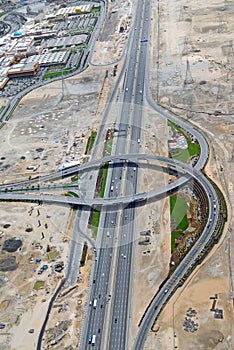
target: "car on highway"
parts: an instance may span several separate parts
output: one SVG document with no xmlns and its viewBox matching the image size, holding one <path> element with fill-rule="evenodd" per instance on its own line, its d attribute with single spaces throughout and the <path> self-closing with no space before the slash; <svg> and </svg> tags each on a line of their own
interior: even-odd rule
<svg viewBox="0 0 234 350">
<path fill-rule="evenodd" d="M 125 91 L 128 91 L 128 88 L 126 88 Z"/>
</svg>

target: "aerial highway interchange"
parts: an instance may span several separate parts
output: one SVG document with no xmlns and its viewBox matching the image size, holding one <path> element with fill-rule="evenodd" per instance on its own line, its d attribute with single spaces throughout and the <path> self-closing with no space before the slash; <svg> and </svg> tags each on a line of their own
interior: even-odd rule
<svg viewBox="0 0 234 350">
<path fill-rule="evenodd" d="M 98 233 L 99 248 L 94 248 L 95 256 L 88 300 L 79 347 L 81 350 L 90 349 L 91 344 L 90 335 L 94 336 L 95 348 L 110 350 L 123 350 L 130 349 L 129 341 L 129 330 L 131 326 L 131 298 L 133 285 L 134 257 L 134 233 L 137 223 L 137 206 L 146 204 L 148 200 L 156 200 L 168 195 L 179 188 L 192 179 L 196 180 L 206 193 L 209 204 L 209 211 L 207 223 L 201 236 L 174 272 L 155 296 L 145 314 L 138 331 L 133 348 L 135 350 L 143 349 L 148 334 L 155 320 L 170 297 L 178 287 L 181 280 L 186 274 L 210 239 L 216 226 L 219 213 L 219 204 L 216 192 L 209 181 L 201 172 L 209 156 L 208 146 L 204 138 L 198 131 L 172 116 L 154 102 L 150 92 L 148 55 L 150 31 L 151 5 L 151 0 L 138 0 L 135 16 L 125 55 L 125 64 L 120 75 L 124 80 L 118 79 L 114 91 L 121 86 L 121 101 L 122 107 L 118 116 L 117 127 L 119 132 L 115 133 L 114 144 L 111 156 L 95 159 L 96 155 L 94 150 L 93 157 L 89 163 L 67 169 L 26 181 L 0 186 L 0 200 L 25 201 L 32 201 L 50 203 L 66 203 L 79 206 L 77 221 L 83 211 L 88 211 L 92 208 L 102 208 L 101 220 L 103 224 Z M 146 102 L 157 112 L 166 118 L 176 123 L 196 138 L 200 146 L 200 156 L 195 167 L 166 157 L 141 153 L 141 130 L 144 116 L 143 107 Z M 44 194 L 42 188 L 43 184 L 54 180 L 94 171 L 107 163 L 109 167 L 104 198 L 66 197 L 60 195 Z M 148 192 L 139 193 L 139 172 L 145 160 L 152 164 L 158 162 L 167 166 L 172 169 L 176 168 L 180 177 L 162 188 L 152 190 Z M 103 127 L 99 130 L 96 141 L 95 150 L 102 145 L 100 140 L 106 123 L 102 123 Z M 39 191 L 30 191 L 35 184 L 39 184 Z M 105 122 L 109 117 L 106 111 L 103 117 Z"/>
</svg>

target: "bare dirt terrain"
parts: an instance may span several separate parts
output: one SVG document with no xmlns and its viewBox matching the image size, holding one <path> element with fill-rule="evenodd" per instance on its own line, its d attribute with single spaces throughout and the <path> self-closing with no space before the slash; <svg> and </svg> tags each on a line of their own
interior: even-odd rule
<svg viewBox="0 0 234 350">
<path fill-rule="evenodd" d="M 92 64 L 97 65 L 105 65 L 114 64 L 118 62 L 121 58 L 124 51 L 126 42 L 129 32 L 131 28 L 133 8 L 133 1 L 119 0 L 121 1 L 112 2 L 108 4 L 108 11 L 103 28 L 98 40 L 95 45 L 95 53 L 92 59 Z M 124 30 L 120 33 L 121 28 Z"/>
<path fill-rule="evenodd" d="M 94 70 L 92 69 L 82 74 L 78 77 L 73 77 L 64 81 L 64 88 L 62 89 L 61 82 L 52 83 L 29 93 L 21 102 L 14 113 L 13 117 L 9 121 L 4 127 L 4 136 L 2 141 L 1 154 L 1 172 L 0 179 L 1 183 L 14 181 L 14 178 L 17 174 L 17 179 L 32 175 L 32 171 L 27 171 L 27 167 L 31 165 L 39 166 L 37 170 L 33 172 L 33 175 L 42 174 L 54 171 L 62 164 L 66 161 L 78 160 L 82 161 L 83 156 L 86 148 L 87 140 L 93 128 L 97 128 L 102 110 L 97 113 L 99 99 L 99 95 L 105 76 L 105 69 L 99 69 L 98 73 L 90 73 Z M 75 141 L 77 146 L 72 147 Z"/>
<path fill-rule="evenodd" d="M 161 349 L 230 349 L 234 348 L 233 339 L 233 292 L 232 288 L 233 280 L 233 228 L 232 206 L 234 202 L 233 189 L 234 180 L 233 173 L 233 89 L 233 51 L 231 37 L 234 29 L 233 16 L 233 6 L 231 2 L 209 2 L 209 6 L 203 2 L 190 3 L 186 1 L 182 3 L 168 1 L 154 4 L 154 20 L 160 14 L 159 26 L 154 23 L 152 33 L 152 39 L 158 39 L 159 55 L 156 47 L 152 47 L 152 85 L 155 99 L 168 109 L 185 119 L 203 132 L 210 145 L 210 160 L 206 168 L 207 173 L 220 187 L 224 192 L 229 210 L 229 220 L 218 248 L 214 248 L 209 257 L 193 275 L 183 287 L 179 289 L 159 317 L 154 328 L 155 332 L 151 333 L 146 346 L 146 350 Z M 214 318 L 214 311 L 210 311 L 214 300 L 209 298 L 217 294 L 217 298 L 215 307 L 223 311 L 223 319 Z M 196 323 L 198 328 L 194 332 L 186 331 L 184 326 L 185 316 Z M 186 315 L 189 308 L 195 309 L 196 314 L 193 318 Z M 156 86 L 153 82 L 156 77 L 158 82 Z"/>
<path fill-rule="evenodd" d="M 36 347 L 39 332 L 45 317 L 49 302 L 62 277 L 66 271 L 66 264 L 69 253 L 74 216 L 69 206 L 41 206 L 22 203 L 17 204 L 3 203 L 1 207 L 0 215 L 1 235 L 1 249 L 9 240 L 14 239 L 22 244 L 14 251 L 7 252 L 2 250 L 0 262 L 1 276 L 1 321 L 5 326 L 0 342 L 1 349 L 31 349 Z M 96 74 L 91 68 L 78 77 L 72 77 L 64 82 L 64 88 L 62 94 L 61 82 L 48 85 L 32 92 L 23 99 L 11 118 L 1 131 L 2 135 L 1 152 L 1 183 L 8 183 L 54 171 L 66 161 L 78 160 L 82 162 L 88 138 L 93 130 L 98 126 L 108 92 L 99 100 L 99 96 L 105 76 L 105 69 L 99 69 Z M 82 270 L 79 279 L 77 289 L 71 293 L 66 300 L 67 304 L 60 298 L 64 310 L 56 320 L 53 315 L 49 325 L 56 324 L 57 320 L 67 319 L 67 315 L 75 298 L 80 300 L 77 310 L 71 318 L 70 332 L 75 346 L 78 341 L 78 334 L 81 321 L 77 314 L 83 314 L 86 301 L 90 267 L 90 261 L 88 267 Z M 64 269 L 60 274 L 53 269 L 58 262 L 64 264 Z M 37 275 L 43 265 L 49 266 L 42 274 Z M 26 168 L 33 165 L 37 166 L 35 172 Z M 40 258 L 42 262 L 36 263 L 36 258 Z M 76 334 L 72 335 L 73 330 L 77 329 Z M 64 340 L 68 341 L 67 334 Z"/>
<path fill-rule="evenodd" d="M 135 242 L 135 264 L 133 293 L 131 302 L 132 306 L 131 319 L 132 317 L 131 339 L 130 344 L 131 344 L 137 331 L 137 327 L 149 302 L 157 291 L 159 286 L 166 277 L 169 270 L 170 254 L 171 241 L 170 238 L 170 220 L 169 201 L 166 199 L 157 202 L 145 205 L 144 207 L 138 208 L 137 212 Z M 150 108 L 145 108 L 144 113 L 144 128 L 142 129 L 141 152 L 167 156 L 167 144 L 168 136 L 166 122 L 161 116 L 153 112 Z M 139 192 L 146 192 L 164 186 L 168 183 L 168 176 L 157 170 L 148 169 L 147 168 L 140 168 L 141 179 L 139 182 Z M 150 229 L 151 235 L 147 244 L 143 244 L 147 239 L 139 234 Z"/>
<path fill-rule="evenodd" d="M 9 203 L 2 203 L 0 215 L 1 239 L 0 237 L 1 249 L 0 259 L 1 265 L 1 323 L 5 324 L 5 328 L 1 330 L 4 334 L 1 338 L 0 343 L 2 349 L 19 349 L 27 349 L 25 344 L 29 344 L 29 350 L 37 339 L 39 330 L 42 324 L 45 312 L 46 312 L 50 298 L 61 278 L 64 273 L 55 273 L 54 268 L 55 262 L 61 261 L 65 262 L 69 251 L 69 246 L 67 238 L 70 234 L 68 228 L 70 207 L 58 207 L 33 205 L 24 203 L 17 204 Z M 9 251 L 4 249 L 5 242 L 14 238 L 21 243 L 21 247 L 17 246 Z M 38 273 L 43 265 L 49 266 L 40 276 Z M 38 281 L 42 281 L 42 289 L 37 291 L 37 285 Z M 35 330 L 34 334 L 29 334 L 28 330 L 32 328 Z M 36 258 L 42 259 L 37 263 Z M 8 262 L 10 258 L 13 263 Z"/>
</svg>

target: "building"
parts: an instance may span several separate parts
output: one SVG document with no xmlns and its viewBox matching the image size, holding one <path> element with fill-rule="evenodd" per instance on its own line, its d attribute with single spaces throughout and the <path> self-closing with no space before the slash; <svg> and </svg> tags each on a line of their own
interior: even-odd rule
<svg viewBox="0 0 234 350">
<path fill-rule="evenodd" d="M 70 51 L 64 50 L 66 51 L 52 52 L 54 53 L 50 52 L 47 53 L 34 56 L 31 56 L 26 59 L 25 63 L 33 63 L 38 62 L 41 67 L 46 66 L 57 65 L 66 64 L 70 55 Z"/>
<path fill-rule="evenodd" d="M 22 63 L 16 64 L 10 67 L 7 73 L 8 78 L 24 77 L 29 76 L 34 76 L 37 74 L 39 67 L 39 65 L 38 60 L 37 62 L 27 63 Z"/>
<path fill-rule="evenodd" d="M 0 90 L 3 89 L 9 80 L 10 79 L 6 76 L 4 76 L 0 75 Z"/>
<path fill-rule="evenodd" d="M 13 33 L 13 38 L 18 38 L 23 36 L 21 35 L 23 35 L 21 31 L 18 30 Z"/>
<path fill-rule="evenodd" d="M 68 15 L 66 16 L 77 15 L 86 13 L 90 13 L 92 11 L 93 5 L 91 4 L 85 4 L 87 5 L 73 6 L 64 8 L 60 8 L 56 13 L 55 16 Z"/>
</svg>

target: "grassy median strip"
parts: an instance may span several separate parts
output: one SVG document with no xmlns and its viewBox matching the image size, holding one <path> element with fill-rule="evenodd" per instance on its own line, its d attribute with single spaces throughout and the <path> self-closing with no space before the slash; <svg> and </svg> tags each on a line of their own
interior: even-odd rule
<svg viewBox="0 0 234 350">
<path fill-rule="evenodd" d="M 96 187 L 96 197 L 104 198 L 102 197 L 104 197 L 107 178 L 108 172 L 109 163 L 105 163 L 100 169 L 99 172 Z M 96 210 L 92 210 L 90 215 L 89 222 L 90 222 L 93 234 L 93 236 L 95 239 L 97 235 L 100 218 L 100 211 Z M 105 147 L 103 152 L 103 156 L 107 156 L 111 155 L 113 140 L 113 134 L 114 136 L 113 130 L 109 129 L 108 129 L 105 140 Z M 86 150 L 87 154 L 90 148 L 90 154 L 92 149 L 97 133 L 96 131 L 93 131 L 89 139 L 88 144 Z"/>
<path fill-rule="evenodd" d="M 102 198 L 104 197 L 106 183 L 108 171 L 108 165 L 109 167 L 108 163 L 106 163 L 103 168 L 102 175 L 101 189 L 100 190 L 99 196 Z"/>
<path fill-rule="evenodd" d="M 99 225 L 100 217 L 101 212 L 98 210 L 93 210 L 91 214 L 92 217 L 91 222 L 93 237 L 96 238 L 97 236 L 98 229 Z"/>
<path fill-rule="evenodd" d="M 85 154 L 89 154 L 87 155 L 91 154 L 94 143 L 97 135 L 97 131 L 92 131 L 91 136 L 89 137 L 87 146 Z"/>
</svg>

